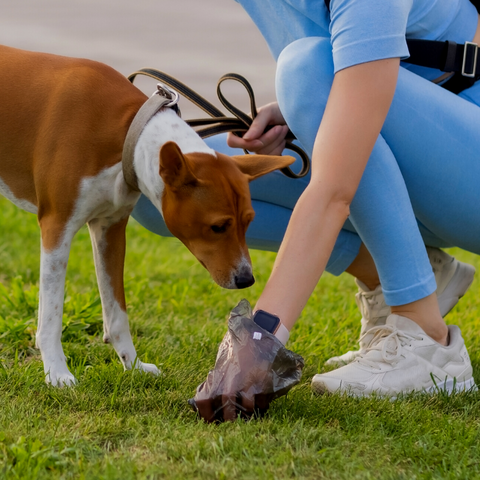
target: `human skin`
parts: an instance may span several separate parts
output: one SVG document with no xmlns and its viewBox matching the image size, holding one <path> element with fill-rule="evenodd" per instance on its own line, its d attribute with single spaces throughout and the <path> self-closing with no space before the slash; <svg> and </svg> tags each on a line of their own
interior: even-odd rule
<svg viewBox="0 0 480 480">
<path fill-rule="evenodd" d="M 290 330 L 294 325 L 324 270 L 338 234 L 349 214 L 349 208 L 376 140 L 380 133 L 394 95 L 399 68 L 399 58 L 375 61 L 353 66 L 340 71 L 335 76 L 323 118 L 316 136 L 312 157 L 312 174 L 310 183 L 300 198 L 294 210 L 270 277 L 255 307 L 279 316 L 283 324 Z M 264 153 L 277 153 L 283 149 L 283 138 L 286 132 L 285 122 L 276 104 L 270 104 L 259 110 L 257 119 L 242 140 L 229 137 L 229 145 Z M 392 312 L 413 319 L 431 338 L 444 345 L 447 341 L 448 330 L 439 310 L 436 295 L 432 294 L 409 304 L 392 307 Z M 364 264 L 365 272 L 363 276 L 369 277 L 367 285 L 374 284 L 365 251 L 361 252 L 357 264 Z M 269 124 L 278 125 L 262 136 L 263 128 Z M 361 267 L 356 276 L 362 281 Z"/>
</svg>

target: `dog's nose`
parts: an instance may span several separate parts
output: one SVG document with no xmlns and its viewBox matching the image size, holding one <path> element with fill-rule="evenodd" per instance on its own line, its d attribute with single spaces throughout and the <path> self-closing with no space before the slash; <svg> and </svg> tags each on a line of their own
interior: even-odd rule
<svg viewBox="0 0 480 480">
<path fill-rule="evenodd" d="M 255 279 L 253 275 L 249 274 L 247 275 L 241 275 L 235 276 L 235 284 L 238 289 L 240 289 L 247 288 L 251 286 L 255 283 Z"/>
</svg>

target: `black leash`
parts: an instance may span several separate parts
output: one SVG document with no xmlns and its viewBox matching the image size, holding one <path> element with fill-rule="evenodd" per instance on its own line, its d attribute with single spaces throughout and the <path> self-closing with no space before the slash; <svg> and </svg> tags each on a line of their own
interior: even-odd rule
<svg viewBox="0 0 480 480">
<path fill-rule="evenodd" d="M 200 137 L 205 138 L 222 133 L 231 132 L 241 137 L 249 128 L 257 114 L 254 92 L 250 84 L 243 76 L 233 73 L 226 74 L 219 79 L 217 86 L 217 95 L 223 106 L 234 116 L 232 117 L 225 116 L 223 112 L 190 88 L 170 75 L 155 69 L 143 68 L 129 75 L 128 79 L 133 83 L 136 75 L 144 75 L 159 81 L 170 87 L 208 114 L 211 118 L 202 118 L 186 120 L 186 123 L 195 128 Z M 221 84 L 227 80 L 235 80 L 242 84 L 247 91 L 250 101 L 251 117 L 233 105 L 226 99 L 221 90 Z M 286 148 L 298 154 L 302 161 L 302 168 L 299 173 L 295 173 L 288 167 L 281 169 L 282 173 L 291 178 L 302 178 L 310 171 L 310 161 L 308 155 L 299 147 L 291 142 L 296 138 L 290 130 L 286 138 Z M 265 131 L 269 130 L 273 126 L 268 126 Z"/>
</svg>

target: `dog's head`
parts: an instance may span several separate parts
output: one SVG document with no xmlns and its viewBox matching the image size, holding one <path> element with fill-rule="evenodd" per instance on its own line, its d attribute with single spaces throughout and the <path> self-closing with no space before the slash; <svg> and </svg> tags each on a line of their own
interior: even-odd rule
<svg viewBox="0 0 480 480">
<path fill-rule="evenodd" d="M 246 243 L 245 236 L 247 229 L 255 214 L 252 208 L 248 183 L 258 177 L 291 164 L 295 159 L 289 156 L 247 155 L 230 157 L 220 153 L 213 155 L 206 153 L 195 153 L 183 154 L 174 142 L 168 142 L 160 149 L 160 174 L 165 184 L 162 200 L 162 209 L 165 222 L 171 233 L 181 240 L 199 261 L 209 272 L 216 283 L 222 287 L 232 289 L 249 287 L 254 283 L 251 262 Z"/>
</svg>

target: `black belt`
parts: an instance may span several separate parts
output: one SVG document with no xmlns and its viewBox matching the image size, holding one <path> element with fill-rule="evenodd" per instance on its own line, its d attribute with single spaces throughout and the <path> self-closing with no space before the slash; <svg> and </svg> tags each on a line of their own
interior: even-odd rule
<svg viewBox="0 0 480 480">
<path fill-rule="evenodd" d="M 465 83 L 473 84 L 480 75 L 480 66 L 477 61 L 478 53 L 478 48 L 477 44 L 470 42 L 459 45 L 451 41 L 434 41 L 414 39 L 407 39 L 407 43 L 410 55 L 410 57 L 403 62 L 436 69 L 446 72 L 454 72 L 456 77 L 460 76 L 465 78 Z M 479 13 L 480 13 L 480 0 L 470 0 Z M 329 13 L 331 0 L 323 0 Z"/>
<path fill-rule="evenodd" d="M 480 76 L 480 65 L 477 61 L 478 53 L 478 46 L 470 41 L 460 45 L 451 41 L 436 41 L 413 39 L 407 39 L 407 43 L 410 55 L 408 59 L 402 60 L 407 63 L 436 69 L 446 72 L 451 72 L 455 74 L 441 86 L 455 93 L 458 93 L 472 85 Z M 479 13 L 480 13 L 480 0 L 470 0 Z M 331 0 L 323 0 L 329 12 Z"/>
<path fill-rule="evenodd" d="M 467 78 L 474 78 L 480 75 L 480 64 L 477 60 L 478 54 L 478 45 L 469 41 L 464 44 L 457 44 L 451 41 L 447 41 L 443 42 L 412 39 L 408 39 L 407 43 L 411 57 L 403 61 L 413 64 L 438 69 L 445 72 L 456 72 Z"/>
<path fill-rule="evenodd" d="M 455 74 L 441 86 L 455 93 L 458 93 L 474 84 L 476 80 L 480 77 L 480 62 L 477 61 L 478 57 L 478 45 L 469 41 L 464 44 L 460 44 L 450 41 L 445 42 L 414 39 L 407 39 L 407 43 L 410 55 L 404 62 L 411 64 L 437 69 L 446 72 L 451 72 Z"/>
</svg>

